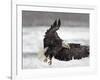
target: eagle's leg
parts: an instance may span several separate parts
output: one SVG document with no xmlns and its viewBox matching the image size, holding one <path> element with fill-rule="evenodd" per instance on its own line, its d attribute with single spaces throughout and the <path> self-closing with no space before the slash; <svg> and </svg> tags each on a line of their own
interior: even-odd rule
<svg viewBox="0 0 100 80">
<path fill-rule="evenodd" d="M 52 59 L 53 55 L 51 55 L 53 54 L 49 55 L 49 60 L 48 64 L 51 65 L 52 65 Z"/>
<path fill-rule="evenodd" d="M 52 64 L 52 60 L 51 59 L 48 63 L 50 66 Z"/>
</svg>

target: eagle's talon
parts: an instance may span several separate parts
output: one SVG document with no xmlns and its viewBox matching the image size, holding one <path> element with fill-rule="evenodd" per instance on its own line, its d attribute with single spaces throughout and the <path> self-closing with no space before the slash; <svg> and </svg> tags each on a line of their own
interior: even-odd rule
<svg viewBox="0 0 100 80">
<path fill-rule="evenodd" d="M 50 66 L 52 63 L 51 59 L 48 63 Z"/>
</svg>

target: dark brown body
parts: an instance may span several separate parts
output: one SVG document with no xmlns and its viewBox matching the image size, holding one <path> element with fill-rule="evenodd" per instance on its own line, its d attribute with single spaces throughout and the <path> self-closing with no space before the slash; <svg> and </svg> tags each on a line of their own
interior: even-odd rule
<svg viewBox="0 0 100 80">
<path fill-rule="evenodd" d="M 46 31 L 48 32 L 45 33 L 44 41 L 43 39 L 44 44 L 44 48 L 48 47 L 47 51 L 44 53 L 45 56 L 50 59 L 50 64 L 52 64 L 52 57 L 57 58 L 55 59 L 67 61 L 72 60 L 72 58 L 76 59 L 80 59 L 86 57 L 90 56 L 89 55 L 89 46 L 84 46 L 79 44 L 73 43 L 71 43 L 67 44 L 71 47 L 69 48 L 71 49 L 63 47 L 62 45 L 62 41 L 63 41 L 58 35 L 56 31 L 58 30 L 61 24 L 61 22 L 59 18 L 58 22 L 57 24 L 57 20 L 52 24 L 54 25 L 51 25 L 50 29 Z"/>
</svg>

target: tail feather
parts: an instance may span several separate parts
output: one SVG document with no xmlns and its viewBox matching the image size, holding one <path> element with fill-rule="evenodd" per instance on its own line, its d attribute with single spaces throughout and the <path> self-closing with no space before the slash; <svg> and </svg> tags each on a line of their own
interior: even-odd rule
<svg viewBox="0 0 100 80">
<path fill-rule="evenodd" d="M 45 48 L 43 48 L 45 49 L 41 48 L 38 53 L 38 57 L 40 61 L 42 61 L 47 57 L 43 54 L 47 51 L 48 47 Z"/>
</svg>

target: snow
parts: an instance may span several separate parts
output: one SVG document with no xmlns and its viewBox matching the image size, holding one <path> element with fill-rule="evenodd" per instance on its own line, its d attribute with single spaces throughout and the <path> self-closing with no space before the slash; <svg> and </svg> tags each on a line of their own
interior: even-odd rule
<svg viewBox="0 0 100 80">
<path fill-rule="evenodd" d="M 89 58 L 85 58 L 78 60 L 64 61 L 60 61 L 56 59 L 53 58 L 52 65 L 48 65 L 48 64 L 43 62 L 43 58 L 44 60 L 45 56 L 43 56 L 43 41 L 44 35 L 46 31 L 49 27 L 44 26 L 44 27 L 39 26 L 37 27 L 24 27 L 23 30 L 23 68 L 26 69 L 42 68 L 53 68 L 68 67 L 83 66 L 89 66 Z M 59 31 L 57 31 L 60 37 L 64 40 L 69 43 L 80 43 L 82 45 L 89 45 L 89 28 L 85 27 L 61 27 Z M 40 51 L 42 52 L 39 52 Z"/>
<path fill-rule="evenodd" d="M 47 26 L 43 27 L 27 27 L 23 28 L 23 52 L 27 53 L 30 52 L 34 52 L 34 53 L 38 52 L 41 47 L 43 47 L 43 40 L 46 30 L 50 27 L 45 27 Z M 81 27 L 83 28 L 77 27 L 73 28 L 69 27 L 64 28 L 66 27 L 62 27 L 58 30 L 60 31 L 57 31 L 59 35 L 61 38 L 62 39 L 68 42 L 69 43 L 79 43 L 83 45 L 88 45 L 89 43 L 89 29 L 86 27 Z"/>
<path fill-rule="evenodd" d="M 37 56 L 38 55 L 32 55 L 34 56 L 29 55 L 31 56 L 25 57 L 23 59 L 23 68 L 26 69 L 31 69 L 44 68 L 62 68 L 75 67 L 79 66 L 80 67 L 89 66 L 89 58 L 83 58 L 79 60 L 73 60 L 75 59 L 68 61 L 60 61 L 56 59 L 53 58 L 52 63 L 52 65 L 48 65 L 48 63 L 46 63 L 40 60 Z"/>
</svg>

